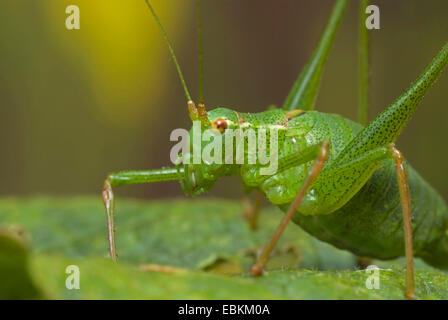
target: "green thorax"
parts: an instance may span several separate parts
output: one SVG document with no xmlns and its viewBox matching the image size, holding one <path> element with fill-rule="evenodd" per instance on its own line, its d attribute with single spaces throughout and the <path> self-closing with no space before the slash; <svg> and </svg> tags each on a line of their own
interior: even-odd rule
<svg viewBox="0 0 448 320">
<path fill-rule="evenodd" d="M 342 117 L 338 115 L 323 113 L 316 111 L 307 111 L 289 119 L 285 126 L 284 135 L 278 149 L 279 159 L 289 155 L 299 153 L 311 146 L 326 140 L 330 142 L 330 155 L 327 163 L 330 163 L 334 159 L 362 128 L 362 126 Z M 278 204 L 288 203 L 294 199 L 310 168 L 312 161 L 308 163 L 294 167 L 265 178 L 261 182 L 259 174 L 259 166 L 249 165 L 244 165 L 241 167 L 240 174 L 245 185 L 250 188 L 258 188 L 264 193 L 271 203 Z"/>
<path fill-rule="evenodd" d="M 228 124 L 227 129 L 239 130 L 246 134 L 249 129 L 254 131 L 257 139 L 261 128 L 266 132 L 267 154 L 270 154 L 270 130 L 276 130 L 278 139 L 278 158 L 299 152 L 309 146 L 325 140 L 330 141 L 331 149 L 330 161 L 343 149 L 360 130 L 361 126 L 337 115 L 321 113 L 316 111 L 298 112 L 285 111 L 281 109 L 273 109 L 258 113 L 242 113 L 226 108 L 217 108 L 208 112 L 207 116 L 212 124 L 218 119 L 224 119 Z M 311 163 L 292 168 L 280 173 L 260 178 L 260 168 L 264 167 L 257 159 L 257 163 L 248 163 L 248 141 L 246 136 L 244 147 L 244 164 L 238 163 L 226 164 L 224 151 L 222 164 L 190 164 L 185 166 L 187 185 L 190 185 L 189 192 L 195 194 L 201 193 L 211 188 L 216 180 L 223 176 L 236 175 L 241 176 L 244 187 L 261 189 L 272 203 L 277 204 L 288 202 L 294 196 L 305 177 Z M 221 134 L 225 145 L 227 130 Z M 208 142 L 202 142 L 201 148 L 205 148 Z M 231 152 L 236 153 L 235 145 Z M 233 159 L 237 158 L 235 153 Z"/>
</svg>

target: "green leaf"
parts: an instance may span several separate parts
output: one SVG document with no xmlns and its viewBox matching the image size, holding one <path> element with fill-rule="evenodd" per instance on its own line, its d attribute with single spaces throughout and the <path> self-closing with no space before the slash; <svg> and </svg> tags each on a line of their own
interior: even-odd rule
<svg viewBox="0 0 448 320">
<path fill-rule="evenodd" d="M 0 300 L 7 299 L 37 299 L 42 297 L 40 290 L 36 287 L 31 278 L 28 268 L 28 255 L 25 245 L 20 237 L 17 233 L 10 230 L 0 229 L 0 274 L 1 278 L 0 283 Z"/>
<path fill-rule="evenodd" d="M 91 257 L 86 259 L 79 259 L 56 256 L 40 255 L 33 259 L 32 268 L 36 282 L 40 284 L 47 297 L 62 299 L 403 299 L 403 290 L 404 272 L 397 270 L 381 270 L 381 285 L 379 290 L 366 289 L 365 282 L 368 276 L 365 271 L 332 271 L 296 270 L 272 271 L 257 279 L 246 275 L 236 276 L 226 276 L 194 271 L 188 271 L 171 274 L 156 272 L 143 272 L 127 264 L 116 264 L 107 259 Z M 435 271 L 418 271 L 416 275 L 417 294 L 420 298 L 431 299 L 446 299 L 448 295 L 448 278 L 445 274 Z M 80 290 L 66 290 L 65 285 L 66 278 L 65 267 L 75 264 L 80 268 Z"/>
<path fill-rule="evenodd" d="M 118 246 L 121 263 L 114 263 L 107 258 L 105 218 L 100 198 L 54 198 L 0 199 L 0 220 L 3 226 L 0 233 L 0 271 L 3 278 L 0 287 L 0 298 L 104 299 L 403 299 L 404 275 L 401 265 L 380 271 L 380 290 L 367 289 L 365 284 L 369 275 L 363 270 L 355 270 L 354 257 L 345 251 L 338 250 L 309 236 L 295 225 L 289 225 L 264 277 L 251 278 L 246 271 L 253 261 L 255 252 L 269 238 L 283 214 L 273 207 L 265 210 L 261 213 L 260 230 L 252 233 L 241 216 L 241 206 L 235 202 L 211 199 L 156 201 L 146 202 L 119 199 L 117 209 Z M 448 275 L 428 267 L 416 273 L 417 296 L 427 299 L 448 299 Z M 65 285 L 68 275 L 65 268 L 70 265 L 77 265 L 80 271 L 80 290 L 68 290 Z M 27 255 L 27 247 L 31 247 L 31 254 Z M 382 268 L 387 268 L 387 262 L 383 262 Z M 143 270 L 160 270 L 151 272 Z"/>
<path fill-rule="evenodd" d="M 260 228 L 255 232 L 250 231 L 242 215 L 243 210 L 240 204 L 233 201 L 196 199 L 169 201 L 133 201 L 118 199 L 116 206 L 117 249 L 120 261 L 137 264 L 152 263 L 194 269 L 201 266 L 203 262 L 218 256 L 233 256 L 246 257 L 263 246 L 270 237 L 279 223 L 283 214 L 279 209 L 272 207 L 263 210 L 260 217 Z M 33 252 L 62 254 L 72 257 L 99 256 L 108 257 L 107 242 L 106 217 L 101 199 L 89 197 L 55 199 L 42 197 L 27 199 L 0 199 L 0 220 L 3 225 L 19 225 L 28 230 L 32 239 Z M 339 250 L 308 235 L 293 223 L 288 227 L 278 246 L 279 251 L 290 246 L 296 247 L 300 252 L 302 267 L 312 267 L 320 269 L 343 269 L 355 267 L 355 257 L 348 252 Z"/>
</svg>

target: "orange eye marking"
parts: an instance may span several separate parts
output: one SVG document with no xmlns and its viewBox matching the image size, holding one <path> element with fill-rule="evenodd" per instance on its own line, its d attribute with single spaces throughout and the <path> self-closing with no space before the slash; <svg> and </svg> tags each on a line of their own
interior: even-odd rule
<svg viewBox="0 0 448 320">
<path fill-rule="evenodd" d="M 228 125 L 226 120 L 221 118 L 220 118 L 213 120 L 213 128 L 217 129 L 222 133 L 227 129 Z"/>
</svg>

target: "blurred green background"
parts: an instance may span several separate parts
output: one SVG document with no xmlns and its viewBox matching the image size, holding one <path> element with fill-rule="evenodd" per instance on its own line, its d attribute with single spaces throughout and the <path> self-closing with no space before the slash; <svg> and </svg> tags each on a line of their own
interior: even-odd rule
<svg viewBox="0 0 448 320">
<path fill-rule="evenodd" d="M 169 152 L 174 143 L 169 141 L 170 132 L 176 128 L 188 128 L 190 124 L 181 87 L 162 38 L 143 0 L 1 0 L 0 9 L 0 195 L 20 195 L 51 194 L 56 195 L 99 194 L 107 172 L 125 169 L 150 169 L 170 165 Z M 270 104 L 281 104 L 301 69 L 314 49 L 329 16 L 333 1 L 295 0 L 204 0 L 203 7 L 205 78 L 205 99 L 208 106 L 229 106 L 241 111 L 261 112 Z M 419 74 L 448 39 L 448 2 L 444 0 L 430 1 L 406 0 L 396 1 L 379 0 L 371 2 L 381 7 L 381 30 L 371 31 L 371 119 L 395 99 Z M 446 140 L 448 125 L 448 76 L 446 72 L 428 94 L 400 138 L 398 144 L 415 168 L 448 200 L 448 173 Z M 357 48 L 358 2 L 352 0 L 329 57 L 317 105 L 318 110 L 340 114 L 356 120 L 357 86 Z M 152 0 L 152 4 L 158 13 L 170 37 L 191 91 L 196 99 L 198 76 L 195 0 Z M 131 186 L 118 190 L 118 196 L 157 198 L 183 195 L 177 181 L 151 185 Z M 241 194 L 238 179 L 228 178 L 218 182 L 208 196 L 237 197 Z M 69 31 L 65 27 L 65 7 L 72 4 L 80 7 L 81 29 Z"/>
</svg>

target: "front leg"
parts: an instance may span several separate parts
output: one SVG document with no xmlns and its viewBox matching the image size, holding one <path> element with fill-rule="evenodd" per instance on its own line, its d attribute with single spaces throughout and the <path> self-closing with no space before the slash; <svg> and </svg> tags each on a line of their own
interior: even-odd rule
<svg viewBox="0 0 448 320">
<path fill-rule="evenodd" d="M 102 196 L 106 211 L 107 217 L 107 225 L 110 256 L 113 261 L 117 260 L 116 244 L 115 239 L 114 210 L 114 196 L 112 188 L 115 187 L 132 184 L 137 184 L 159 182 L 166 181 L 179 180 L 181 174 L 183 174 L 183 168 L 175 169 L 177 168 L 169 168 L 165 169 L 144 171 L 126 171 L 109 174 L 104 183 L 103 186 Z"/>
</svg>

